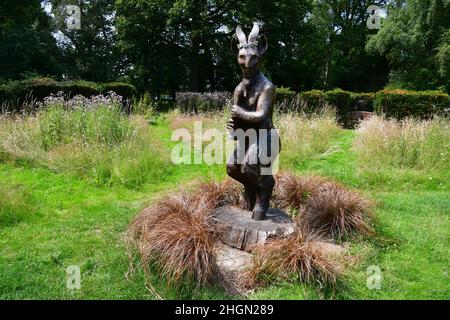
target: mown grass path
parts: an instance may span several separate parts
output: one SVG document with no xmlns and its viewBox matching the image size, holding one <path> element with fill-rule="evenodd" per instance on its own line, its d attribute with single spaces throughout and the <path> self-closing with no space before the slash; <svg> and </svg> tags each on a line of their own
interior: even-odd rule
<svg viewBox="0 0 450 320">
<path fill-rule="evenodd" d="M 0 226 L 0 299 L 153 299 L 152 294 L 145 288 L 145 279 L 140 269 L 126 278 L 129 262 L 125 251 L 124 235 L 128 225 L 138 211 L 157 196 L 197 178 L 206 177 L 223 178 L 225 174 L 223 166 L 190 165 L 172 166 L 165 177 L 155 184 L 147 184 L 137 190 L 114 187 L 98 187 L 84 180 L 69 175 L 59 174 L 24 163 L 0 163 L 0 184 L 6 189 L 24 193 L 29 213 L 14 222 Z M 362 257 L 343 282 L 333 289 L 322 289 L 312 285 L 281 283 L 254 293 L 250 298 L 286 299 L 338 298 L 351 299 L 450 298 L 449 264 L 450 260 L 450 202 L 448 185 L 444 177 L 431 177 L 421 174 L 399 174 L 395 172 L 383 172 L 376 175 L 358 172 L 356 157 L 351 150 L 354 131 L 343 131 L 336 138 L 331 149 L 315 159 L 297 162 L 293 169 L 299 173 L 313 173 L 328 176 L 360 190 L 376 202 L 376 237 L 369 239 L 353 239 L 350 251 Z M 223 298 L 224 294 L 217 288 L 173 290 L 168 288 L 155 277 L 150 281 L 163 298 Z M 66 285 L 66 267 L 77 264 L 81 269 L 81 290 L 67 290 Z M 382 275 L 381 290 L 369 289 L 366 284 L 368 276 L 367 269 L 370 265 L 379 266 Z M 171 147 L 169 124 L 162 118 L 154 129 L 164 145 Z"/>
</svg>

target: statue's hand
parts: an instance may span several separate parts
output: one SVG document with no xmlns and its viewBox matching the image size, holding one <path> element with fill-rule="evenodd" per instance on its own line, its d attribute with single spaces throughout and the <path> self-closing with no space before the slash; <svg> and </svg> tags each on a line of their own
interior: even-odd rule
<svg viewBox="0 0 450 320">
<path fill-rule="evenodd" d="M 233 105 L 231 108 L 231 115 L 233 118 L 236 117 L 240 117 L 242 109 L 237 105 Z"/>
<path fill-rule="evenodd" d="M 236 129 L 235 128 L 234 126 L 235 122 L 234 124 L 234 119 L 232 118 L 228 120 L 227 125 L 227 129 L 232 130 Z"/>
</svg>

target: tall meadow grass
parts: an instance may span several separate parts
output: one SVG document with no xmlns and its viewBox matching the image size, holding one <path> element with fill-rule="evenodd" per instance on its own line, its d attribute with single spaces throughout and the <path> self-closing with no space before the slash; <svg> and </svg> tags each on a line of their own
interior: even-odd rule
<svg viewBox="0 0 450 320">
<path fill-rule="evenodd" d="M 65 102 L 62 96 L 48 97 L 37 114 L 0 118 L 0 150 L 11 158 L 25 160 L 48 168 L 57 172 L 67 172 L 91 179 L 98 185 L 123 185 L 127 187 L 136 187 L 146 182 L 159 181 L 163 174 L 168 168 L 168 159 L 167 154 L 158 140 L 153 134 L 145 119 L 141 116 L 128 117 L 121 112 L 120 97 L 112 95 L 107 97 L 99 96 L 88 99 L 78 97 Z"/>
<path fill-rule="evenodd" d="M 295 112 L 284 113 L 276 112 L 274 115 L 274 126 L 280 131 L 281 139 L 281 143 L 280 164 L 284 167 L 293 167 L 298 163 L 304 161 L 318 158 L 334 151 L 334 138 L 344 130 L 336 122 L 336 113 L 333 108 L 327 107 L 315 113 Z M 202 139 L 201 132 L 195 132 L 194 125 L 196 121 L 201 122 L 203 130 L 214 128 L 223 131 L 224 143 L 227 138 L 226 129 L 227 121 L 230 117 L 229 111 L 225 110 L 221 112 L 207 112 L 191 114 L 182 113 L 176 110 L 169 114 L 168 118 L 172 129 L 178 129 L 183 128 L 188 130 L 193 138 Z M 210 142 L 203 140 L 202 148 Z"/>
<path fill-rule="evenodd" d="M 294 113 L 276 114 L 275 119 L 275 126 L 280 130 L 281 142 L 280 164 L 285 167 L 293 167 L 297 164 L 303 161 L 317 159 L 327 154 L 334 152 L 336 148 L 333 140 L 344 130 L 338 124 L 336 120 L 336 113 L 334 109 L 327 107 L 316 113 Z"/>
<path fill-rule="evenodd" d="M 449 172 L 450 168 L 450 122 L 446 119 L 437 117 L 429 120 L 419 120 L 410 118 L 400 121 L 393 119 L 386 119 L 379 116 L 375 116 L 366 121 L 364 120 L 356 131 L 356 137 L 353 145 L 353 149 L 357 155 L 360 168 L 364 170 L 401 169 L 409 170 L 434 171 L 442 171 Z"/>
</svg>

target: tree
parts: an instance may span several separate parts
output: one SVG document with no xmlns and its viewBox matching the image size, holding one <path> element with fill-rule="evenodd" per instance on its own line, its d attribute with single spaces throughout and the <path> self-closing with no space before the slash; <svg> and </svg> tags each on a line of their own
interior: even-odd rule
<svg viewBox="0 0 450 320">
<path fill-rule="evenodd" d="M 38 0 L 25 0 L 21 1 L 3 0 L 0 4 L 0 79 L 17 79 L 24 76 L 28 73 L 37 73 L 47 75 L 57 75 L 61 71 L 58 65 L 58 61 L 60 57 L 60 53 L 55 40 L 51 34 L 53 30 L 49 19 Z"/>
<path fill-rule="evenodd" d="M 367 50 L 387 57 L 391 67 L 390 84 L 397 87 L 413 89 L 433 89 L 445 87 L 449 91 L 448 69 L 449 71 L 448 55 L 450 44 L 449 32 L 450 28 L 450 0 L 406 0 L 405 2 L 390 7 L 387 18 L 381 30 L 371 38 L 367 45 Z"/>
<path fill-rule="evenodd" d="M 371 5 L 383 7 L 386 1 L 344 0 L 316 0 L 311 19 L 321 40 L 319 43 L 321 54 L 316 57 L 322 61 L 322 70 L 317 76 L 321 83 L 316 82 L 314 87 L 322 87 L 327 89 L 335 87 L 357 91 L 361 90 L 365 91 L 376 90 L 382 87 L 386 83 L 387 67 L 386 61 L 381 57 L 365 51 L 366 38 L 372 31 L 367 28 L 366 22 L 368 17 L 367 8 Z"/>
<path fill-rule="evenodd" d="M 52 12 L 54 12 L 56 25 L 59 32 L 59 45 L 62 49 L 64 54 L 63 63 L 65 68 L 65 72 L 68 78 L 79 78 L 92 81 L 104 82 L 116 79 L 119 73 L 118 67 L 120 66 L 116 50 L 115 43 L 114 19 L 115 17 L 115 0 L 97 0 L 93 1 L 54 0 L 49 0 L 52 6 Z M 81 12 L 81 29 L 68 29 L 66 20 L 67 14 L 66 9 L 68 5 L 79 5 Z"/>
</svg>

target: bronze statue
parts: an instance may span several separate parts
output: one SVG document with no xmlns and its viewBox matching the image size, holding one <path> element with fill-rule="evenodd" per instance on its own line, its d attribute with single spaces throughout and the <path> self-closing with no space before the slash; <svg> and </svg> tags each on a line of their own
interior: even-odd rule
<svg viewBox="0 0 450 320">
<path fill-rule="evenodd" d="M 272 117 L 275 98 L 275 87 L 259 70 L 259 63 L 268 46 L 266 38 L 259 35 L 259 25 L 255 22 L 247 40 L 240 26 L 236 27 L 236 37 L 233 37 L 232 44 L 233 53 L 237 56 L 238 62 L 242 71 L 243 79 L 234 91 L 233 104 L 231 111 L 231 118 L 226 126 L 235 133 L 239 130 L 246 133 L 252 130 L 257 133 L 266 131 L 266 136 L 258 134 L 255 138 L 238 139 L 238 144 L 227 164 L 227 174 L 244 185 L 246 205 L 248 210 L 252 211 L 252 220 L 263 220 L 269 207 L 270 200 L 275 182 L 272 172 L 273 159 L 278 155 L 279 147 L 279 138 L 273 127 Z M 270 161 L 263 161 L 263 155 L 267 155 Z M 277 148 L 273 152 L 273 147 L 276 143 Z"/>
</svg>

